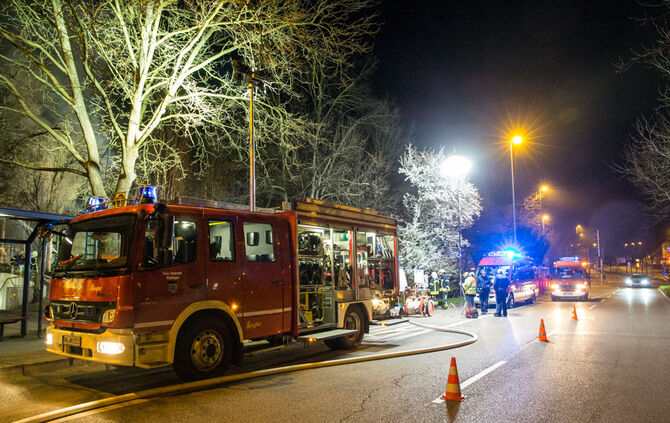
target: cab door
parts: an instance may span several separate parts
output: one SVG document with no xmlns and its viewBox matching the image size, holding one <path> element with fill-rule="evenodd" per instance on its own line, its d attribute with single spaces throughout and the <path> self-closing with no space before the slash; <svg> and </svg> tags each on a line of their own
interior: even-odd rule
<svg viewBox="0 0 670 423">
<path fill-rule="evenodd" d="M 228 305 L 234 312 L 238 312 L 239 307 L 243 301 L 242 283 L 241 278 L 242 273 L 241 264 L 242 246 L 235 233 L 236 229 L 239 225 L 238 215 L 227 212 L 216 211 L 216 213 L 206 216 L 208 254 L 206 260 L 207 299 L 221 301 Z"/>
<path fill-rule="evenodd" d="M 241 236 L 243 245 L 242 266 L 242 280 L 243 301 L 239 315 L 245 338 L 250 339 L 259 338 L 282 333 L 290 328 L 283 328 L 284 313 L 290 313 L 290 304 L 284 304 L 284 287 L 290 288 L 290 272 L 285 271 L 282 262 L 284 256 L 291 253 L 285 248 L 279 248 L 284 243 L 277 240 L 284 237 L 285 228 L 280 226 L 281 221 L 274 216 L 240 217 L 241 223 Z"/>
<path fill-rule="evenodd" d="M 203 249 L 204 235 L 202 225 L 202 218 L 200 213 L 174 211 L 174 216 L 172 245 L 166 249 L 161 244 L 161 238 L 168 232 L 165 227 L 167 219 L 148 219 L 145 224 L 144 236 L 141 247 L 141 260 L 138 265 L 139 270 L 134 277 L 135 293 L 136 329 L 149 330 L 170 326 L 182 310 L 190 304 L 205 299 L 206 295 Z"/>
</svg>

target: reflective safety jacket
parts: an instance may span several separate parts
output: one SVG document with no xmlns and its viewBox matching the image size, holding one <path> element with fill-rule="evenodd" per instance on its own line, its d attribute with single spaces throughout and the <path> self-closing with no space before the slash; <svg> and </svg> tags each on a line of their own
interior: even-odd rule
<svg viewBox="0 0 670 423">
<path fill-rule="evenodd" d="M 440 287 L 439 280 L 431 277 L 428 282 L 428 289 L 430 293 L 430 295 L 437 295 L 439 291 L 439 285 Z"/>
<path fill-rule="evenodd" d="M 468 276 L 463 283 L 463 288 L 466 295 L 475 295 L 476 293 L 476 281 L 472 276 Z"/>
<path fill-rule="evenodd" d="M 442 292 L 448 292 L 450 289 L 450 283 L 448 277 L 447 278 L 446 275 L 440 278 L 438 283 L 439 285 L 439 291 Z"/>
</svg>

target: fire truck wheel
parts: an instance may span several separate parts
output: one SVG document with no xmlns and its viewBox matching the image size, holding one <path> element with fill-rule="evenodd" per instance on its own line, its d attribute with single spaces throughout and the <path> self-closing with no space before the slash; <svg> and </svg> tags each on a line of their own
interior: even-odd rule
<svg viewBox="0 0 670 423">
<path fill-rule="evenodd" d="M 194 380 L 218 376 L 222 375 L 226 370 L 231 360 L 232 352 L 232 344 L 230 334 L 224 323 L 214 320 L 197 319 L 191 323 L 180 333 L 175 350 L 175 359 L 173 367 L 178 376 L 187 380 Z"/>
<path fill-rule="evenodd" d="M 350 336 L 325 340 L 326 345 L 332 349 L 352 349 L 360 345 L 364 334 L 364 322 L 362 313 L 358 307 L 349 307 L 345 316 L 344 323 L 344 329 L 358 330 L 357 332 Z"/>
<path fill-rule="evenodd" d="M 508 301 L 507 308 L 510 309 L 514 308 L 516 303 L 515 302 L 514 296 L 512 293 L 508 299 Z"/>
</svg>

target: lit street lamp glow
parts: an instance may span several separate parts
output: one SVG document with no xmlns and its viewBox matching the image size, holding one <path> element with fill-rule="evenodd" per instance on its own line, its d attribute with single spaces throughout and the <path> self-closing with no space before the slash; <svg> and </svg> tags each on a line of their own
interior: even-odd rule
<svg viewBox="0 0 670 423">
<path fill-rule="evenodd" d="M 446 177 L 459 177 L 467 175 L 471 169 L 472 165 L 470 160 L 463 156 L 457 155 L 452 155 L 447 158 L 441 165 L 441 174 Z"/>
<path fill-rule="evenodd" d="M 517 145 L 522 143 L 523 139 L 520 135 L 517 135 L 513 137 L 511 141 L 512 141 L 513 144 Z"/>
</svg>

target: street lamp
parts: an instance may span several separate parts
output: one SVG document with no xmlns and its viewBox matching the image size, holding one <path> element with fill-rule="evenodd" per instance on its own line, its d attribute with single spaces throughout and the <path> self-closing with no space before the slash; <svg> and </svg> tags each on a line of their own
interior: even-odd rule
<svg viewBox="0 0 670 423">
<path fill-rule="evenodd" d="M 516 230 L 516 222 L 515 199 L 514 172 L 513 146 L 518 145 L 522 143 L 523 139 L 520 135 L 516 135 L 511 139 L 510 146 L 510 164 L 511 170 L 512 192 L 512 197 L 513 219 L 513 234 L 514 244 L 516 245 L 517 241 Z"/>
<path fill-rule="evenodd" d="M 544 229 L 545 220 L 548 220 L 548 216 L 544 214 L 543 213 L 543 205 L 542 201 L 543 197 L 543 193 L 547 192 L 549 188 L 547 185 L 543 185 L 539 188 L 538 192 L 540 211 L 541 216 L 542 214 L 542 232 L 544 235 L 545 227 Z"/>
<path fill-rule="evenodd" d="M 443 176 L 450 178 L 457 179 L 457 202 L 458 224 L 458 251 L 459 259 L 458 264 L 459 286 L 462 292 L 462 257 L 461 220 L 460 195 L 462 179 L 468 174 L 472 166 L 470 160 L 463 156 L 453 155 L 447 158 L 442 164 L 440 169 Z"/>
<path fill-rule="evenodd" d="M 545 229 L 545 222 L 548 222 L 549 218 L 550 218 L 549 215 L 545 214 L 543 215 L 542 216 L 542 232 L 544 235 Z"/>
</svg>

